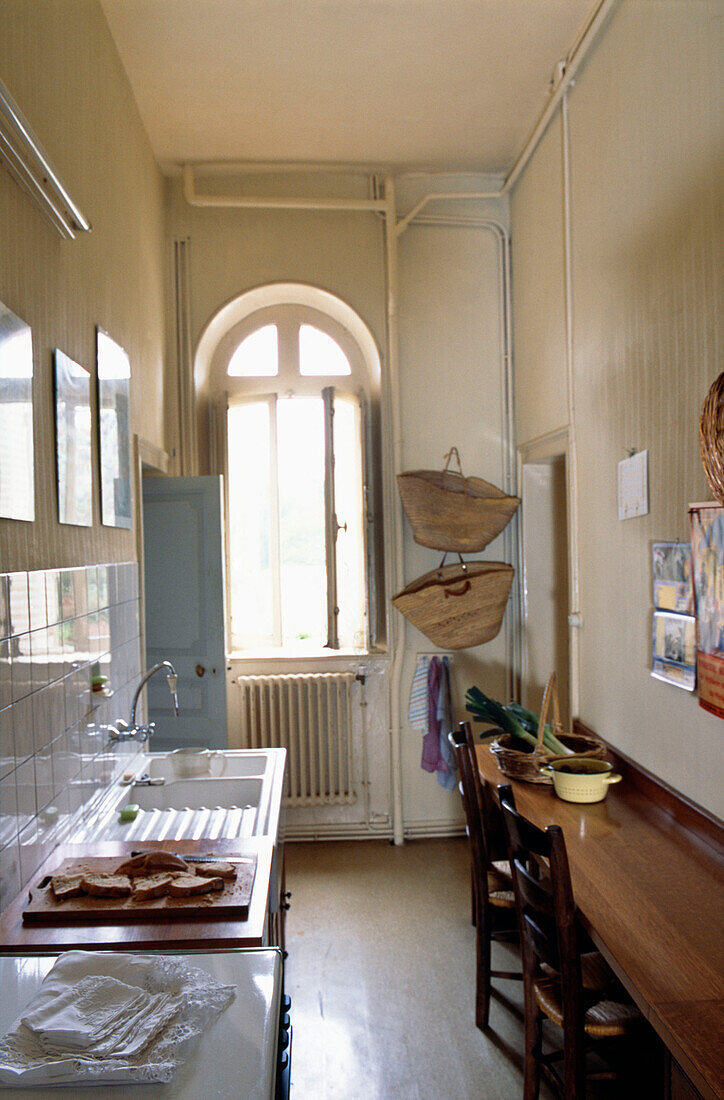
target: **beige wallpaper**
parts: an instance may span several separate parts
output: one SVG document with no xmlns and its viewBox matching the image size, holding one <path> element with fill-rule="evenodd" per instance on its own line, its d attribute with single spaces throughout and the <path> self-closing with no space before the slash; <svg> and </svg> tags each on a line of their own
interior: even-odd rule
<svg viewBox="0 0 724 1100">
<path fill-rule="evenodd" d="M 129 559 L 135 556 L 134 534 L 101 527 L 97 471 L 94 467 L 94 523 L 92 528 L 60 526 L 56 519 L 51 350 L 56 346 L 93 372 L 95 357 L 95 324 L 101 325 L 129 353 L 132 370 L 132 430 L 163 448 L 164 285 L 163 198 L 162 183 L 125 76 L 99 5 L 93 0 L 0 0 L 0 76 L 21 108 L 78 205 L 94 226 L 92 232 L 73 241 L 62 241 L 4 169 L 0 168 L 0 300 L 32 326 L 35 374 L 36 522 L 0 521 L 0 569 L 33 569 Z"/>
<path fill-rule="evenodd" d="M 580 502 L 581 718 L 593 728 L 689 796 L 720 814 L 724 811 L 721 778 L 722 723 L 699 709 L 696 697 L 651 679 L 651 543 L 663 539 L 688 539 L 687 504 L 711 497 L 698 458 L 698 421 L 703 397 L 722 367 L 721 326 L 724 191 L 720 185 L 724 108 L 721 75 L 724 58 L 724 24 L 721 3 L 672 0 L 624 0 L 570 95 L 574 383 Z M 560 338 L 560 308 L 549 309 L 529 291 L 536 281 L 562 284 L 560 272 L 551 272 L 551 250 L 539 225 L 562 203 L 561 182 L 550 169 L 551 149 L 541 145 L 513 199 L 514 269 L 519 255 L 528 287 L 516 287 L 515 310 L 518 392 L 560 385 L 561 373 L 535 351 Z M 619 523 L 616 508 L 616 467 L 630 446 L 649 451 L 650 515 Z M 556 428 L 557 409 L 522 401 L 518 443 Z"/>
</svg>

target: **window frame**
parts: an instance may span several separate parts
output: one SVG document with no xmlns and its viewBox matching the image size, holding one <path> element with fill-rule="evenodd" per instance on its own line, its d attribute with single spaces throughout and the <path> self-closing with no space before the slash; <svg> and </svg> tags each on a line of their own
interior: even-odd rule
<svg viewBox="0 0 724 1100">
<path fill-rule="evenodd" d="M 374 626 L 372 619 L 375 577 L 374 556 L 371 551 L 374 516 L 370 506 L 371 492 L 369 453 L 369 409 L 372 398 L 372 387 L 363 354 L 357 342 L 341 323 L 322 311 L 306 305 L 287 303 L 258 308 L 228 330 L 220 342 L 215 356 L 212 398 L 223 387 L 222 400 L 216 400 L 215 434 L 218 469 L 224 474 L 226 544 L 230 544 L 227 426 L 228 409 L 233 405 L 268 399 L 272 412 L 272 434 L 276 438 L 276 400 L 286 396 L 316 396 L 325 401 L 325 530 L 327 597 L 327 641 L 320 653 L 297 653 L 285 646 L 281 637 L 281 592 L 278 539 L 278 510 L 272 521 L 275 560 L 273 577 L 275 637 L 270 648 L 238 647 L 232 631 L 231 598 L 227 599 L 227 634 L 234 659 L 252 659 L 261 655 L 283 660 L 305 657 L 315 659 L 351 653 L 367 655 L 374 647 Z M 364 644 L 351 650 L 339 648 L 337 627 L 336 572 L 337 519 L 334 499 L 333 404 L 335 392 L 351 398 L 358 404 L 361 425 L 359 458 L 362 500 L 362 550 L 364 565 Z M 250 334 L 270 323 L 277 324 L 277 350 L 279 373 L 275 376 L 229 376 L 227 372 L 230 360 L 242 341 Z M 336 341 L 346 356 L 351 368 L 350 375 L 301 375 L 299 368 L 299 330 L 303 324 L 312 325 Z M 225 554 L 226 590 L 231 595 L 230 555 Z M 272 460 L 272 473 L 277 472 L 275 454 Z M 278 480 L 275 475 L 272 483 L 278 493 Z"/>
</svg>

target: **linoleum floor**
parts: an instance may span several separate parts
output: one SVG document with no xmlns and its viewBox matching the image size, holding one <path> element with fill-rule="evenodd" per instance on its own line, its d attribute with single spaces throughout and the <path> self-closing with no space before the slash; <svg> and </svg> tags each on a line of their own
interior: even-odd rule
<svg viewBox="0 0 724 1100">
<path fill-rule="evenodd" d="M 469 858 L 465 839 L 412 840 L 397 848 L 384 841 L 338 842 L 287 844 L 287 887 L 293 892 L 287 922 L 287 989 L 291 996 L 293 1029 L 292 1100 L 514 1100 L 522 1095 L 522 1024 L 514 1010 L 522 1011 L 522 982 L 496 982 L 512 1003 L 513 1011 L 499 1000 L 492 1001 L 490 1033 L 483 1035 L 474 1025 L 474 931 L 470 918 Z M 493 967 L 517 969 L 517 954 L 495 944 Z M 543 1087 L 540 1100 L 547 1100 L 550 1094 Z"/>
</svg>

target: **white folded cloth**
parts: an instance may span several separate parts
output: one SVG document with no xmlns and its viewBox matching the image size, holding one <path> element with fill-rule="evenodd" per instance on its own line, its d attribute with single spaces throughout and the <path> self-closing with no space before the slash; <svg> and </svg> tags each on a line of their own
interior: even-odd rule
<svg viewBox="0 0 724 1100">
<path fill-rule="evenodd" d="M 72 987 L 59 992 L 49 989 L 41 992 L 26 1013 L 20 1017 L 20 1022 L 32 1032 L 46 1051 L 56 1053 L 71 1051 L 83 1051 L 92 1056 L 129 1057 L 139 1052 L 150 1040 L 182 1007 L 183 997 L 166 994 L 151 994 L 107 976 L 95 975 L 85 977 Z"/>
<path fill-rule="evenodd" d="M 205 972 L 174 956 L 137 956 L 118 953 L 71 951 L 59 957 L 35 997 L 0 1043 L 0 1086 L 42 1084 L 168 1081 L 184 1058 L 189 1045 L 234 1000 L 235 986 L 221 986 Z"/>
</svg>

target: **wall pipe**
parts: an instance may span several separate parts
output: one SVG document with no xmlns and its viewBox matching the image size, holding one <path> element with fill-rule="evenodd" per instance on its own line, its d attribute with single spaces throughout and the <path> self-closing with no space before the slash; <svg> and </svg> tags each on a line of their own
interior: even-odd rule
<svg viewBox="0 0 724 1100">
<path fill-rule="evenodd" d="M 572 271 L 571 165 L 568 99 L 567 93 L 562 100 L 562 149 L 564 265 L 565 352 L 566 356 L 568 431 L 568 463 L 567 480 L 569 579 L 569 636 L 570 714 L 580 714 L 580 645 L 579 640 L 580 602 L 579 549 L 578 541 L 579 519 L 578 463 L 577 450 L 574 363 Z"/>
<path fill-rule="evenodd" d="M 501 467 L 502 486 L 508 495 L 517 495 L 517 470 L 515 440 L 515 418 L 512 341 L 510 239 L 507 228 L 495 219 L 478 216 L 427 215 L 418 219 L 420 224 L 484 229 L 492 233 L 498 246 L 500 331 L 501 438 L 502 442 Z M 518 582 L 513 589 L 510 612 L 505 617 L 506 654 L 506 685 L 510 698 L 519 698 L 522 671 L 521 604 L 520 584 L 522 577 L 517 553 L 519 520 L 517 512 L 503 533 L 504 559 L 511 564 L 517 565 Z"/>
<path fill-rule="evenodd" d="M 385 432 L 387 459 L 385 466 L 387 473 L 384 483 L 384 494 L 390 520 L 385 526 L 386 538 L 386 579 L 390 596 L 399 589 L 404 571 L 404 545 L 400 509 L 396 502 L 395 476 L 401 469 L 402 439 L 399 382 L 398 279 L 398 238 L 395 229 L 397 215 L 394 179 L 389 175 L 384 181 L 386 276 L 387 282 L 387 322 L 388 356 L 385 391 L 387 418 L 391 431 Z M 387 602 L 388 637 L 393 656 L 388 697 L 393 823 L 393 842 L 400 846 L 404 840 L 400 710 L 402 665 L 405 639 L 405 620 L 399 615 L 391 615 Z"/>
</svg>

